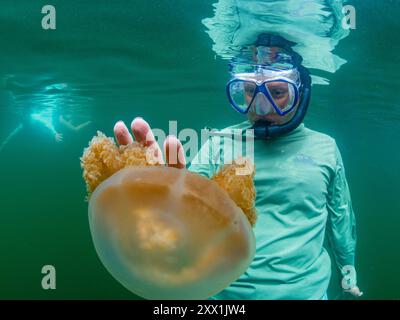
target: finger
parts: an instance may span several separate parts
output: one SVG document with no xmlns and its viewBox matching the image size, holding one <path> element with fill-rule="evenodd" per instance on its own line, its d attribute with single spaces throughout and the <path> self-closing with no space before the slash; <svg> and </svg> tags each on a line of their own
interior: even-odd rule
<svg viewBox="0 0 400 320">
<path fill-rule="evenodd" d="M 161 149 L 156 141 L 154 134 L 149 125 L 143 118 L 137 117 L 132 121 L 131 126 L 132 131 L 134 135 L 136 141 L 144 143 L 146 147 L 151 147 L 153 154 L 158 160 L 160 163 L 164 163 L 163 161 Z"/>
<path fill-rule="evenodd" d="M 131 126 L 132 131 L 136 141 L 141 142 L 143 142 L 146 146 L 150 146 L 155 142 L 156 142 L 154 135 L 149 125 L 143 118 L 137 117 L 132 121 Z"/>
<path fill-rule="evenodd" d="M 114 134 L 119 145 L 127 145 L 131 143 L 133 143 L 133 139 L 128 129 L 124 123 L 123 121 L 119 121 L 115 124 L 114 129 Z"/>
<path fill-rule="evenodd" d="M 164 149 L 166 160 L 168 166 L 178 168 L 180 169 L 185 167 L 186 163 L 184 151 L 183 147 L 181 143 L 176 137 L 171 135 L 167 137 L 164 143 Z"/>
</svg>

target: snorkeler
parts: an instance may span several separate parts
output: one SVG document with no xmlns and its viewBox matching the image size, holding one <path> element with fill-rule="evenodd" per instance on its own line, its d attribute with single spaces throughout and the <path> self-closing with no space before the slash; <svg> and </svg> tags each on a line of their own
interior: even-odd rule
<svg viewBox="0 0 400 320">
<path fill-rule="evenodd" d="M 240 128 L 245 136 L 250 128 L 254 130 L 254 161 L 257 169 L 254 181 L 257 193 L 256 204 L 258 219 L 254 231 L 256 238 L 256 254 L 250 266 L 242 276 L 211 299 L 327 299 L 327 291 L 331 276 L 331 260 L 324 246 L 325 235 L 330 243 L 334 259 L 341 275 L 343 290 L 356 297 L 363 295 L 356 283 L 355 266 L 356 232 L 355 218 L 341 154 L 333 138 L 305 127 L 302 122 L 309 104 L 311 91 L 311 80 L 308 70 L 301 65 L 302 59 L 292 48 L 294 44 L 279 36 L 261 34 L 249 51 L 253 52 L 251 60 L 233 59 L 230 64 L 231 79 L 226 88 L 228 98 L 234 109 L 247 117 L 245 122 L 223 129 L 221 133 Z M 210 161 L 223 150 L 214 148 L 213 136 L 201 148 L 199 154 L 206 154 L 211 163 L 201 163 L 194 158 L 189 170 L 211 177 L 219 167 Z M 149 145 L 157 144 L 149 125 L 141 118 L 136 118 L 130 126 L 136 140 L 145 142 Z M 186 164 L 183 147 L 179 140 L 170 135 L 163 144 L 168 165 L 172 150 L 178 154 L 173 156 L 178 161 L 175 167 L 184 168 Z M 113 128 L 118 144 L 125 145 L 132 143 L 133 139 L 124 123 L 120 120 Z"/>
<path fill-rule="evenodd" d="M 24 129 L 27 129 L 37 124 L 47 129 L 47 130 L 54 138 L 57 143 L 61 143 L 63 140 L 63 134 L 56 130 L 52 112 L 53 111 L 48 108 L 40 112 L 28 112 L 22 116 L 22 121 L 18 125 L 3 141 L 0 145 L 0 152 L 4 149 L 7 144 L 20 132 Z M 74 125 L 72 122 L 71 116 L 64 116 L 60 115 L 58 119 L 59 123 L 64 127 L 70 130 L 75 132 L 79 131 L 89 125 L 92 121 L 87 121 L 78 125 Z"/>
</svg>

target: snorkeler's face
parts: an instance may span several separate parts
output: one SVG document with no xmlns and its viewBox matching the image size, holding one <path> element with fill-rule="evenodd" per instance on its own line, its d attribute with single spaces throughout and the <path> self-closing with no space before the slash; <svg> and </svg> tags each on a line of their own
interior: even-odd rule
<svg viewBox="0 0 400 320">
<path fill-rule="evenodd" d="M 251 123 L 262 120 L 265 120 L 272 123 L 272 124 L 281 125 L 287 123 L 294 115 L 297 109 L 297 105 L 293 110 L 293 111 L 283 116 L 280 116 L 280 115 L 276 113 L 272 113 L 265 115 L 259 115 L 250 109 L 248 113 L 247 112 L 247 117 Z"/>
<path fill-rule="evenodd" d="M 299 88 L 300 84 L 299 77 L 299 73 L 296 68 L 288 69 L 276 69 L 265 66 L 255 66 L 253 65 L 249 67 L 249 72 L 234 72 L 233 77 L 227 84 L 227 92 L 230 103 L 237 111 L 243 114 L 247 114 L 250 121 L 264 120 L 276 124 L 282 124 L 287 122 L 293 112 L 296 108 L 299 101 Z"/>
<path fill-rule="evenodd" d="M 252 124 L 258 121 L 266 121 L 270 122 L 275 125 L 282 125 L 286 123 L 291 120 L 295 113 L 298 107 L 298 103 L 292 111 L 282 116 L 277 113 L 274 109 L 270 107 L 270 104 L 266 97 L 260 94 L 254 98 L 259 100 L 257 101 L 253 101 L 252 107 L 248 110 L 247 117 Z M 281 108 L 286 105 L 289 98 L 288 94 L 284 89 L 280 88 L 276 88 L 276 96 L 275 100 L 277 105 Z M 265 114 L 259 114 L 261 113 L 256 111 L 262 109 L 267 109 L 270 111 Z M 274 91 L 272 89 L 271 93 L 272 95 Z M 257 105 L 259 106 L 257 108 L 253 107 Z M 246 96 L 246 100 L 248 99 Z"/>
<path fill-rule="evenodd" d="M 283 116 L 276 113 L 275 109 L 272 108 L 267 98 L 262 94 L 258 94 L 255 98 L 247 114 L 250 121 L 253 122 L 260 120 L 266 120 L 275 124 L 281 125 L 285 123 L 290 120 L 294 113 L 295 112 L 291 112 Z M 287 83 L 279 82 L 271 82 L 266 84 L 267 88 L 272 98 L 277 106 L 282 110 L 286 107 L 288 103 L 290 98 L 289 93 L 289 88 Z M 245 100 L 249 105 L 254 94 L 254 88 L 251 84 L 249 85 L 245 85 Z M 296 108 L 292 111 L 295 111 L 297 107 Z"/>
</svg>

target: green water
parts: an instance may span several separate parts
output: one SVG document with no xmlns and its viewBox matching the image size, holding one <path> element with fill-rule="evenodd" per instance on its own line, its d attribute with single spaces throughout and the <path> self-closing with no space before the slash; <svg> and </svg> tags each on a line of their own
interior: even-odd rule
<svg viewBox="0 0 400 320">
<path fill-rule="evenodd" d="M 78 161 L 83 149 L 98 128 L 111 136 L 113 124 L 120 119 L 130 122 L 135 116 L 142 116 L 155 127 L 167 130 L 169 120 L 178 120 L 178 129 L 189 128 L 199 130 L 205 126 L 224 127 L 244 120 L 228 106 L 224 90 L 228 75 L 225 61 L 216 57 L 201 20 L 214 14 L 211 0 L 104 1 L 51 1 L 57 10 L 57 30 L 45 31 L 41 28 L 41 9 L 48 1 L 18 1 L 2 0 L 0 8 L 0 141 L 5 138 L 29 112 L 49 108 L 53 109 L 53 117 L 73 115 L 76 122 L 93 121 L 90 125 L 76 134 L 55 127 L 65 135 L 62 143 L 57 143 L 45 129 L 32 126 L 20 132 L 0 153 L 0 298 L 79 299 L 129 299 L 137 298 L 113 279 L 101 264 L 94 250 L 89 231 L 84 186 Z M 337 73 L 329 75 L 330 86 L 314 86 L 312 101 L 305 123 L 310 128 L 333 136 L 340 147 L 345 164 L 358 224 L 358 240 L 357 257 L 358 281 L 366 299 L 400 299 L 400 206 L 398 201 L 400 188 L 400 101 L 399 97 L 400 45 L 398 40 L 400 7 L 399 1 L 377 1 L 366 0 L 350 2 L 357 8 L 357 29 L 339 43 L 335 53 L 348 61 Z M 41 289 L 41 267 L 47 264 L 54 265 L 57 272 L 57 290 Z M 333 298 L 339 293 L 339 286 L 334 276 L 329 293 Z"/>
</svg>

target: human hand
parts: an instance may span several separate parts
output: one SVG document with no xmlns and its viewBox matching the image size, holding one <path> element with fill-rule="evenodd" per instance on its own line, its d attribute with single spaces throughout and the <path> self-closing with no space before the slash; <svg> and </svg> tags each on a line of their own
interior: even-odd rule
<svg viewBox="0 0 400 320">
<path fill-rule="evenodd" d="M 63 140 L 63 135 L 60 133 L 56 133 L 55 136 L 54 136 L 57 143 L 61 143 Z"/>
<path fill-rule="evenodd" d="M 160 163 L 165 163 L 162 153 L 155 139 L 155 137 L 148 123 L 144 119 L 137 117 L 131 122 L 131 130 L 136 141 L 144 143 L 147 147 L 154 147 L 154 155 L 158 158 Z M 186 161 L 183 147 L 180 141 L 174 136 L 170 135 L 165 139 L 163 149 L 164 149 L 165 159 L 168 166 L 178 168 L 185 168 L 186 164 Z M 118 121 L 114 127 L 114 134 L 118 143 L 121 145 L 128 145 L 134 141 L 132 136 L 123 121 Z"/>
<path fill-rule="evenodd" d="M 349 293 L 353 296 L 359 298 L 357 297 L 361 297 L 363 294 L 362 290 L 361 292 L 358 286 L 355 286 L 350 289 L 346 290 L 344 290 L 344 292 Z"/>
</svg>

